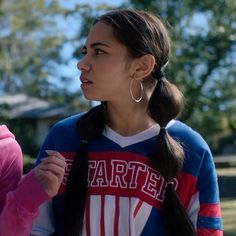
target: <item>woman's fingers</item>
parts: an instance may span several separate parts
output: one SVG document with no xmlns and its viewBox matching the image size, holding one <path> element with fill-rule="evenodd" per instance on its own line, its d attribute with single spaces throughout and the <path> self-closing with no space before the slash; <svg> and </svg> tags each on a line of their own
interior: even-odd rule
<svg viewBox="0 0 236 236">
<path fill-rule="evenodd" d="M 66 167 L 66 163 L 65 159 L 62 159 L 55 156 L 49 156 L 47 157 L 42 159 L 41 162 L 42 163 L 45 165 L 50 164 L 56 165 L 61 167 L 64 168 Z"/>
<path fill-rule="evenodd" d="M 56 195 L 58 191 L 64 176 L 66 166 L 66 162 L 64 157 L 58 152 L 57 151 L 47 150 L 48 157 L 42 159 L 40 164 L 34 169 L 35 175 L 36 177 L 42 185 L 44 189 L 48 194 L 48 195 L 52 197 Z"/>
<path fill-rule="evenodd" d="M 60 165 L 58 165 L 54 163 L 48 162 L 49 163 L 45 162 L 44 162 L 40 165 L 40 169 L 45 171 L 49 171 L 53 173 L 55 175 L 60 178 L 64 176 L 65 171 L 65 167 L 64 167 Z"/>
</svg>

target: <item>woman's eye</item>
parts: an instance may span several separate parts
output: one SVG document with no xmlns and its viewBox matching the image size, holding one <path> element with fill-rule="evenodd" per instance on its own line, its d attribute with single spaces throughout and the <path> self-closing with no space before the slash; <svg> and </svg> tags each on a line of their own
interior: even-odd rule
<svg viewBox="0 0 236 236">
<path fill-rule="evenodd" d="M 95 54 L 97 55 L 104 54 L 104 51 L 100 49 L 95 49 Z"/>
<path fill-rule="evenodd" d="M 81 54 L 84 55 L 88 54 L 87 53 L 87 51 L 86 50 L 82 50 Z"/>
</svg>

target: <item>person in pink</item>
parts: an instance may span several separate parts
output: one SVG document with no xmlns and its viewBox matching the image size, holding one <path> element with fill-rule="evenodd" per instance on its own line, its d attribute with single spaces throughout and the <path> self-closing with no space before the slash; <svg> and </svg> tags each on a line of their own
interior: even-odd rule
<svg viewBox="0 0 236 236">
<path fill-rule="evenodd" d="M 30 233 L 32 222 L 37 217 L 38 211 L 38 207 L 45 201 L 56 195 L 63 178 L 65 171 L 66 163 L 64 157 L 59 153 L 55 151 L 47 150 L 48 156 L 43 159 L 41 163 L 22 178 L 22 153 L 19 144 L 15 141 L 14 136 L 7 128 L 4 124 L 0 129 L 0 187 L 1 210 L 0 217 L 0 236 L 28 236 Z"/>
<path fill-rule="evenodd" d="M 5 125 L 0 125 L 0 214 L 5 204 L 6 196 L 7 192 L 14 190 L 16 187 L 21 178 L 22 174 L 22 153 L 21 149 L 14 136 Z"/>
</svg>

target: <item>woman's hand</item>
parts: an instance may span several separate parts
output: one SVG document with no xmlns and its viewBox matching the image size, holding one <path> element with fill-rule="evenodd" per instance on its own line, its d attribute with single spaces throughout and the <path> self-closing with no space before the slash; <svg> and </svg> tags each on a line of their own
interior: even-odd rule
<svg viewBox="0 0 236 236">
<path fill-rule="evenodd" d="M 51 198 L 57 194 L 65 173 L 66 163 L 65 159 L 59 152 L 50 150 L 48 150 L 46 151 L 48 155 L 47 157 L 42 159 L 40 164 L 34 168 L 34 172 L 36 177 L 42 185 L 44 189 Z"/>
</svg>

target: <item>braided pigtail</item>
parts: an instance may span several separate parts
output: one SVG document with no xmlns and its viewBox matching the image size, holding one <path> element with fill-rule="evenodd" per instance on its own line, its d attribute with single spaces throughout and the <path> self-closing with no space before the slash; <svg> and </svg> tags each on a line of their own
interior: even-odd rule
<svg viewBox="0 0 236 236">
<path fill-rule="evenodd" d="M 170 181 L 174 177 L 177 172 L 182 166 L 184 154 L 181 145 L 172 138 L 168 133 L 166 129 L 166 126 L 169 121 L 177 117 L 181 112 L 183 108 L 183 98 L 182 93 L 178 90 L 176 86 L 172 84 L 166 79 L 162 75 L 162 77 L 158 79 L 157 84 L 151 97 L 149 103 L 149 107 L 148 107 L 150 115 L 160 126 L 160 132 L 157 138 L 156 143 L 157 147 L 154 151 L 153 156 L 154 156 L 153 161 L 155 165 L 159 170 L 162 174 L 166 181 Z"/>
<path fill-rule="evenodd" d="M 81 140 L 77 153 L 73 162 L 72 168 L 69 176 L 68 181 L 65 192 L 64 218 L 65 226 L 65 236 L 77 236 L 82 234 L 85 207 L 86 203 L 87 189 L 88 167 L 88 151 L 87 149 L 89 141 L 97 138 L 101 135 L 104 128 L 104 109 L 105 105 L 102 104 L 93 108 L 87 113 L 80 118 L 77 123 L 77 129 L 80 136 Z"/>
<path fill-rule="evenodd" d="M 148 108 L 150 115 L 160 126 L 160 132 L 156 140 L 155 147 L 152 154 L 152 161 L 156 169 L 160 172 L 167 182 L 162 210 L 165 218 L 166 227 L 169 232 L 169 235 L 180 235 L 191 236 L 195 235 L 195 230 L 171 183 L 170 183 L 177 173 L 181 169 L 183 164 L 184 154 L 182 146 L 168 134 L 166 127 L 169 121 L 177 117 L 181 112 L 183 108 L 183 98 L 182 94 L 175 85 L 171 84 L 164 76 L 162 72 L 159 71 L 153 75 L 157 78 L 157 83 L 149 102 Z"/>
<path fill-rule="evenodd" d="M 168 183 L 166 187 L 166 188 L 163 205 L 162 208 L 163 214 L 165 218 L 166 228 L 169 230 L 168 233 L 169 236 L 175 235 L 176 236 L 196 236 L 196 231 L 190 219 L 180 201 L 172 184 Z"/>
</svg>

